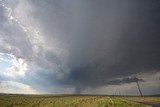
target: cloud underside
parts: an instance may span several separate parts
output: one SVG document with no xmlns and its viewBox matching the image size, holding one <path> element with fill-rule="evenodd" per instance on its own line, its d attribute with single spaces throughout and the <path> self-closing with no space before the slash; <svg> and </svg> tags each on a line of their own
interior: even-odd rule
<svg viewBox="0 0 160 107">
<path fill-rule="evenodd" d="M 24 75 L 15 81 L 21 81 L 37 88 L 45 86 L 51 86 L 74 87 L 76 93 L 79 93 L 87 88 L 95 88 L 110 85 L 121 85 L 125 83 L 131 83 L 137 81 L 143 81 L 143 75 L 138 75 L 144 73 L 156 73 L 160 71 L 160 49 L 159 51 L 160 41 L 159 31 L 160 25 L 160 17 L 159 13 L 160 9 L 160 3 L 157 1 L 147 1 L 149 2 L 141 1 L 102 1 L 73 1 L 57 0 L 53 1 L 49 0 L 43 1 L 35 1 L 31 0 L 27 1 L 20 1 L 18 0 L 14 1 L 2 1 L 0 7 L 0 53 L 10 54 L 17 58 L 15 62 L 21 60 L 20 65 L 15 69 L 14 63 L 11 71 L 12 75 L 17 74 L 13 72 L 20 72 Z M 22 71 L 16 71 L 16 69 L 20 70 Z M 41 84 L 38 84 L 39 80 Z"/>
</svg>

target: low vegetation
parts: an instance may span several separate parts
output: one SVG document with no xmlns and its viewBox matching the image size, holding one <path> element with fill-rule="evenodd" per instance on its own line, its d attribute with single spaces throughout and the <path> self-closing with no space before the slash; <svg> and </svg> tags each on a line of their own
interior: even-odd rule
<svg viewBox="0 0 160 107">
<path fill-rule="evenodd" d="M 127 100 L 123 98 L 117 97 L 111 96 L 113 97 L 107 96 L 83 96 L 65 95 L 45 95 L 14 95 L 6 94 L 8 95 L 3 94 L 1 95 L 0 96 L 0 107 L 149 107 L 149 106 L 131 101 Z"/>
</svg>

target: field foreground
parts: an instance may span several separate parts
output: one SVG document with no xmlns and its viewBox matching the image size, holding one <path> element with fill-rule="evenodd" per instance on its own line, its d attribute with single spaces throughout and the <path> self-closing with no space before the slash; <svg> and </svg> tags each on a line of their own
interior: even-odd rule
<svg viewBox="0 0 160 107">
<path fill-rule="evenodd" d="M 151 107 L 151 106 L 140 103 L 135 102 L 135 99 L 142 99 L 139 97 L 125 97 L 107 96 L 90 96 L 84 95 L 86 96 L 78 95 L 23 95 L 5 94 L 0 94 L 0 107 Z M 144 101 L 146 98 L 147 100 L 151 99 L 157 102 L 160 102 L 160 98 L 156 97 L 151 97 L 147 98 L 147 96 L 145 99 L 143 98 Z M 131 99 L 133 98 L 134 100 Z"/>
</svg>

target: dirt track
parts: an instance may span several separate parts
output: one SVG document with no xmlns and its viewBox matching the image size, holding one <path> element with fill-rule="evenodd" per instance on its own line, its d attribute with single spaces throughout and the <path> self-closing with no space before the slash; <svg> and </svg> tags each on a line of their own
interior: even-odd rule
<svg viewBox="0 0 160 107">
<path fill-rule="evenodd" d="M 140 103 L 141 103 L 152 106 L 153 107 L 160 107 L 160 102 L 147 101 L 134 101 Z"/>
<path fill-rule="evenodd" d="M 152 101 L 145 100 L 139 99 L 125 98 L 125 99 L 139 103 L 140 103 L 154 107 L 160 107 L 160 102 Z"/>
</svg>

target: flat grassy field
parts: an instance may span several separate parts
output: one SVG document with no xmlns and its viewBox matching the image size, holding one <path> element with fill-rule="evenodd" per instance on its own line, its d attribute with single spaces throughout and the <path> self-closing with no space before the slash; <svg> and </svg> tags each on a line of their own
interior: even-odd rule
<svg viewBox="0 0 160 107">
<path fill-rule="evenodd" d="M 0 94 L 0 107 L 151 107 L 146 105 L 134 102 L 126 99 L 122 97 L 110 96 L 90 96 L 84 95 L 86 96 L 76 95 L 20 95 L 4 94 Z M 152 99 L 154 99 L 153 97 Z"/>
</svg>

